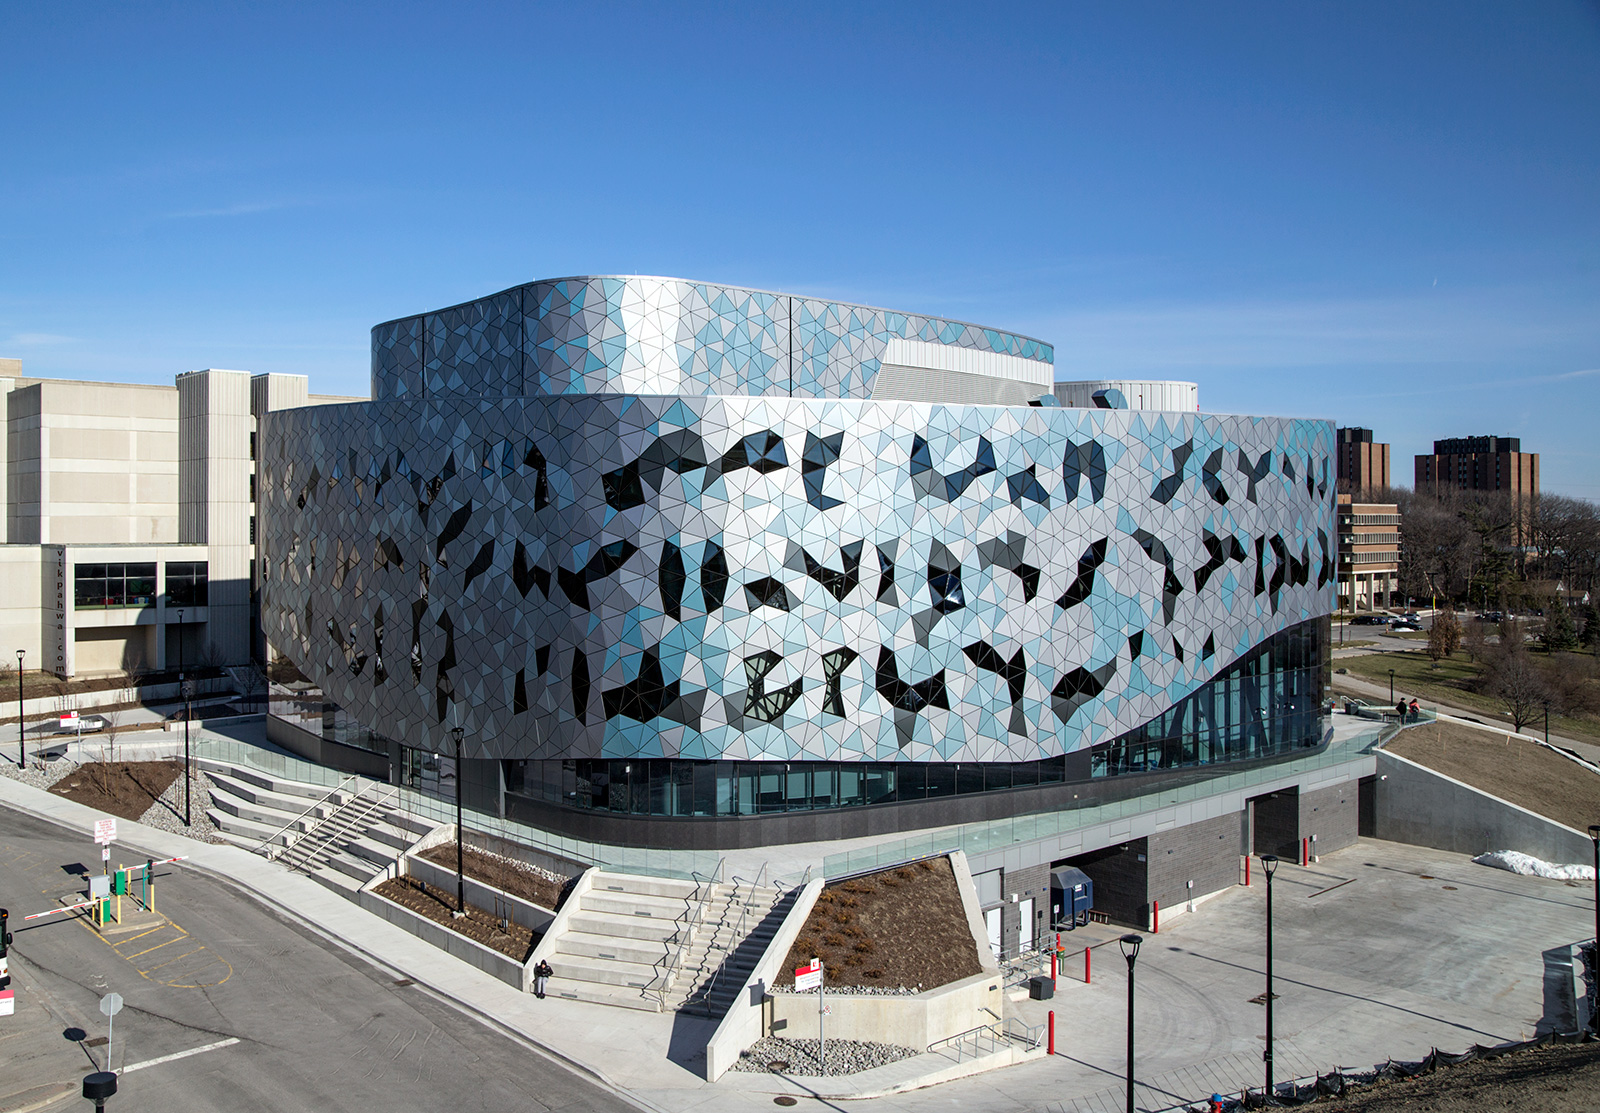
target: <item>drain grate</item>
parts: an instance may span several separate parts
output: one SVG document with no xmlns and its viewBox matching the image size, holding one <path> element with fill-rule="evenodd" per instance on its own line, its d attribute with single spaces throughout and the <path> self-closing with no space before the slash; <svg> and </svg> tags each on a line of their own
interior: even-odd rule
<svg viewBox="0 0 1600 1113">
<path fill-rule="evenodd" d="M 1265 1005 L 1268 995 L 1264 992 L 1250 999 L 1248 1003 L 1261 1005 Z M 1281 995 L 1274 993 L 1271 996 L 1273 1000 L 1279 1000 Z"/>
<path fill-rule="evenodd" d="M 773 1099 L 776 1105 L 787 1107 L 797 1105 L 797 1100 L 793 1096 L 787 1095 L 779 1095 Z"/>
<path fill-rule="evenodd" d="M 415 984 L 414 979 L 408 978 L 396 979 L 393 984 L 397 987 L 408 987 Z"/>
</svg>

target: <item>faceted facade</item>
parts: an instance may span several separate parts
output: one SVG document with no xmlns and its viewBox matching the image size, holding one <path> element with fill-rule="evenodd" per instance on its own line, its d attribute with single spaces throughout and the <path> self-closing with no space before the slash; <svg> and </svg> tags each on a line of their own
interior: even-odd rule
<svg viewBox="0 0 1600 1113">
<path fill-rule="evenodd" d="M 964 406 L 870 400 L 878 362 L 895 338 L 978 350 L 1049 365 L 1049 345 L 972 325 L 781 295 L 658 279 L 573 279 L 532 284 L 472 304 L 374 329 L 374 402 L 276 413 L 266 418 L 260 465 L 264 525 L 263 624 L 270 640 L 354 717 L 407 745 L 449 753 L 459 725 L 466 757 L 552 761 L 1015 763 L 1046 761 L 1137 732 L 1175 709 L 1265 642 L 1331 613 L 1334 578 L 1332 427 L 1319 421 L 1030 406 Z M 1258 720 L 1294 703 L 1299 738 L 1316 734 L 1302 690 L 1279 687 L 1250 713 Z"/>
</svg>

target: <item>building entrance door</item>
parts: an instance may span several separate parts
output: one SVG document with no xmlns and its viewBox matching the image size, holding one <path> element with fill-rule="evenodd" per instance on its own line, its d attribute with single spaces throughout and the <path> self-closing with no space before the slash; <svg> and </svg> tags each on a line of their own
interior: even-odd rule
<svg viewBox="0 0 1600 1113">
<path fill-rule="evenodd" d="M 1032 950 L 1034 939 L 1034 897 L 1021 900 L 1018 905 L 1019 915 L 1019 943 L 1018 954 L 1024 954 Z"/>
<path fill-rule="evenodd" d="M 988 910 L 984 914 L 989 944 L 994 955 L 997 959 L 1000 957 L 1002 944 L 1001 919 L 1002 910 L 999 906 Z"/>
</svg>

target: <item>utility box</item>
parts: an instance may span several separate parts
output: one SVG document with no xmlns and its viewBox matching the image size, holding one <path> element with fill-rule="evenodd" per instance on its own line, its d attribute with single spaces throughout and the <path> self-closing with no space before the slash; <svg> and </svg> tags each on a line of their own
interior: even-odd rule
<svg viewBox="0 0 1600 1113">
<path fill-rule="evenodd" d="M 1066 866 L 1053 869 L 1051 878 L 1052 925 L 1070 930 L 1089 923 L 1088 912 L 1094 906 L 1093 882 L 1085 872 L 1075 867 Z"/>
<path fill-rule="evenodd" d="M 1053 998 L 1055 986 L 1054 980 L 1047 976 L 1034 976 L 1029 979 L 1029 997 L 1034 1000 L 1049 1000 Z"/>
</svg>

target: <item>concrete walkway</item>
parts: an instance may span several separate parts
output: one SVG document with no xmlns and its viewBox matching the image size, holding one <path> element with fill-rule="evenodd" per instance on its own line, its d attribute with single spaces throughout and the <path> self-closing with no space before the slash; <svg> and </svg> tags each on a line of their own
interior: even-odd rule
<svg viewBox="0 0 1600 1113">
<path fill-rule="evenodd" d="M 1458 856 L 1377 842 L 1364 842 L 1305 870 L 1283 866 L 1276 883 L 1279 1075 L 1284 1076 L 1422 1055 L 1433 1045 L 1452 1049 L 1533 1035 L 1551 1004 L 1544 999 L 1545 952 L 1586 938 L 1593 921 L 1588 889 L 1475 867 Z M 189 855 L 183 866 L 216 877 L 399 976 L 410 978 L 490 1025 L 518 1034 L 584 1074 L 662 1113 L 770 1108 L 773 1088 L 765 1079 L 706 1084 L 700 1053 L 714 1026 L 704 1019 L 627 1011 L 569 1001 L 536 1000 L 424 943 L 298 874 L 233 846 L 207 845 L 119 820 L 122 844 L 156 856 Z M 1260 1054 L 1261 1009 L 1249 1000 L 1263 989 L 1261 943 L 1263 886 L 1233 889 L 1148 939 L 1138 964 L 1140 1107 L 1153 1110 L 1247 1084 Z M 874 1109 L 926 1110 L 930 1104 L 999 1112 L 1109 1108 L 1124 1071 L 1126 972 L 1112 942 L 1117 930 L 1100 927 L 1095 980 L 1087 987 L 1064 976 L 1055 1002 L 1018 1004 L 1024 1020 L 1037 1025 L 1055 1008 L 1060 1055 L 924 1089 L 875 1098 Z M 0 803 L 82 832 L 86 854 L 96 811 L 0 777 Z M 895 1072 L 887 1068 L 866 1081 L 880 1093 Z M 1070 946 L 1096 937 L 1076 932 Z"/>
</svg>

